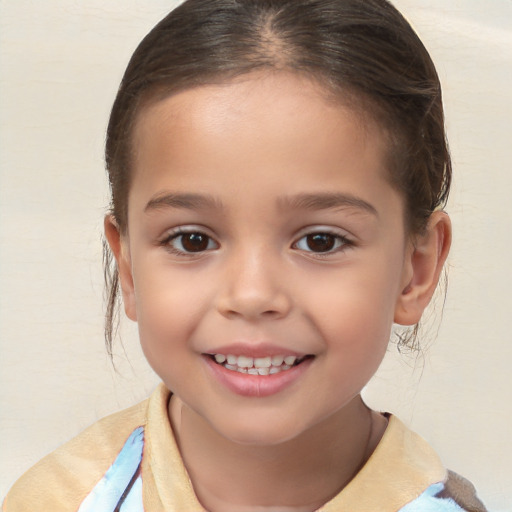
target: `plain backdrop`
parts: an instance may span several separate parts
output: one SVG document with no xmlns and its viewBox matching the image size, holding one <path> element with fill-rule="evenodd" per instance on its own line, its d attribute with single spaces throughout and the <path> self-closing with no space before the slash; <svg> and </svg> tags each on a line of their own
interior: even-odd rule
<svg viewBox="0 0 512 512">
<path fill-rule="evenodd" d="M 103 294 L 101 259 L 102 220 L 108 200 L 102 153 L 109 110 L 127 60 L 142 37 L 177 2 L 136 0 L 0 0 L 0 461 L 0 496 L 4 496 L 13 481 L 33 463 L 100 417 L 145 398 L 158 382 L 138 348 L 136 327 L 127 320 L 122 323 L 123 346 L 116 344 L 114 372 L 102 344 Z M 512 417 L 512 337 L 509 327 L 512 314 L 512 168 L 512 2 L 508 0 L 396 0 L 396 4 L 414 25 L 435 60 L 444 88 L 448 132 L 454 161 L 454 186 L 448 209 L 454 223 L 454 243 L 448 266 L 449 285 L 442 323 L 437 336 L 432 327 L 423 359 L 399 354 L 393 345 L 382 367 L 364 393 L 371 406 L 396 413 L 434 446 L 447 466 L 471 479 L 491 511 L 512 511 L 512 444 L 510 440 Z"/>
</svg>

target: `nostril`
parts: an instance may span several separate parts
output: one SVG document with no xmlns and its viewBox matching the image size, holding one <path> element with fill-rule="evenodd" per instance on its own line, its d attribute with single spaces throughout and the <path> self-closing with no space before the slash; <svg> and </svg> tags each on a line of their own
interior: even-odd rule
<svg viewBox="0 0 512 512">
<path fill-rule="evenodd" d="M 252 320 L 257 318 L 276 319 L 288 314 L 291 306 L 291 300 L 286 290 L 282 289 L 280 281 L 261 274 L 251 276 L 251 279 L 238 273 L 236 279 L 232 277 L 226 280 L 225 285 L 219 292 L 215 305 L 218 311 L 224 316 L 233 318 L 240 317 Z"/>
<path fill-rule="evenodd" d="M 275 310 L 267 310 L 262 313 L 263 316 L 276 316 L 280 314 L 279 311 Z"/>
</svg>

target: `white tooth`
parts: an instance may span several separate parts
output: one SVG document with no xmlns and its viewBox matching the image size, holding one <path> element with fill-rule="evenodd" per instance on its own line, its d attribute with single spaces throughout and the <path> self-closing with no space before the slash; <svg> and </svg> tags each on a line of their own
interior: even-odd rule
<svg viewBox="0 0 512 512">
<path fill-rule="evenodd" d="M 237 356 L 229 354 L 228 356 L 227 354 L 227 361 L 229 365 L 237 365 Z"/>
<path fill-rule="evenodd" d="M 290 366 L 294 364 L 297 358 L 294 356 L 288 356 L 284 358 L 284 362 L 285 364 Z"/>
<path fill-rule="evenodd" d="M 254 366 L 260 368 L 269 368 L 272 364 L 270 355 L 269 357 L 259 358 L 255 358 L 254 361 Z"/>
<path fill-rule="evenodd" d="M 274 367 L 274 366 L 269 369 L 269 374 L 275 374 L 281 372 L 281 367 Z"/>
<path fill-rule="evenodd" d="M 270 368 L 268 367 L 264 367 L 262 368 L 258 368 L 258 371 L 259 375 L 269 375 L 270 371 Z"/>
<path fill-rule="evenodd" d="M 229 370 L 232 370 L 237 371 L 238 369 L 238 367 L 234 365 L 226 364 L 225 363 L 224 367 Z"/>
<path fill-rule="evenodd" d="M 253 365 L 253 358 L 244 356 L 239 356 L 237 360 L 237 365 L 240 367 L 247 368 L 251 368 Z"/>
<path fill-rule="evenodd" d="M 237 370 L 240 374 L 241 373 L 247 374 L 248 372 L 247 368 L 244 368 L 238 367 Z"/>
<path fill-rule="evenodd" d="M 248 374 L 253 375 L 259 375 L 258 369 L 254 368 L 249 368 L 247 371 Z"/>
<path fill-rule="evenodd" d="M 279 366 L 283 363 L 284 359 L 284 356 L 280 355 L 276 355 L 278 356 L 272 356 L 271 361 L 273 366 Z"/>
<path fill-rule="evenodd" d="M 214 359 L 215 357 L 216 362 L 221 364 L 225 362 L 226 361 L 226 357 L 222 354 L 215 354 Z"/>
<path fill-rule="evenodd" d="M 288 365 L 283 365 L 279 368 L 281 368 L 281 370 L 288 370 L 292 367 Z"/>
</svg>

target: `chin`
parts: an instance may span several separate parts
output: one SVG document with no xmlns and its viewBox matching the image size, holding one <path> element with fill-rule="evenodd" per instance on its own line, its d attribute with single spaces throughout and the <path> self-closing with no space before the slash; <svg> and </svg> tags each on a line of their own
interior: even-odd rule
<svg viewBox="0 0 512 512">
<path fill-rule="evenodd" d="M 229 424 L 210 424 L 218 433 L 229 441 L 239 444 L 256 447 L 273 446 L 284 443 L 298 437 L 304 432 L 304 428 L 296 421 L 291 421 L 284 419 L 269 419 L 259 418 L 256 422 L 253 416 L 249 418 L 230 418 Z"/>
</svg>

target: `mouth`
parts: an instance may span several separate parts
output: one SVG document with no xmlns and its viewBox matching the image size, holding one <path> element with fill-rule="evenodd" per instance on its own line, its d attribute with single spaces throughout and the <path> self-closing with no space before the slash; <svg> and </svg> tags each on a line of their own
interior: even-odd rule
<svg viewBox="0 0 512 512">
<path fill-rule="evenodd" d="M 276 374 L 287 371 L 301 364 L 315 356 L 309 355 L 299 357 L 292 355 L 277 355 L 253 358 L 246 356 L 239 356 L 231 354 L 221 354 L 208 354 L 209 357 L 217 364 L 230 371 L 251 375 L 267 376 Z"/>
</svg>

